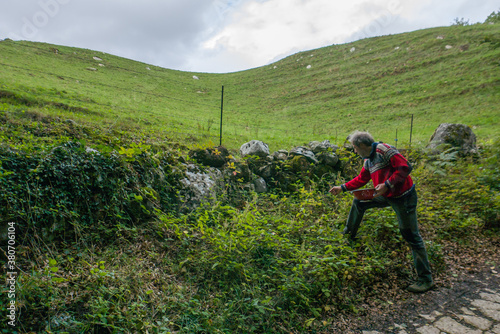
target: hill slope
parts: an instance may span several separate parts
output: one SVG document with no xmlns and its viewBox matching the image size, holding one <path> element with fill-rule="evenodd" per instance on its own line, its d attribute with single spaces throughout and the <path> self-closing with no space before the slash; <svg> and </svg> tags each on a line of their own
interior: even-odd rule
<svg viewBox="0 0 500 334">
<path fill-rule="evenodd" d="M 457 26 L 434 28 L 396 35 L 371 38 L 343 45 L 336 45 L 296 54 L 270 65 L 240 72 L 224 74 L 192 73 L 164 69 L 95 51 L 37 43 L 6 41 L 0 42 L 0 101 L 5 103 L 0 108 L 13 114 L 25 110 L 60 118 L 70 118 L 78 122 L 139 133 L 148 133 L 158 137 L 186 143 L 210 140 L 218 144 L 221 98 L 221 86 L 225 86 L 223 143 L 233 149 L 251 139 L 260 139 L 270 143 L 272 150 L 313 140 L 329 139 L 334 142 L 342 141 L 354 129 L 366 129 L 382 140 L 393 143 L 397 131 L 401 144 L 409 141 L 412 114 L 414 118 L 413 140 L 426 142 L 440 122 L 458 122 L 470 125 L 480 138 L 496 137 L 499 124 L 498 103 L 500 99 L 500 50 L 485 42 L 485 37 L 500 34 L 500 24 L 478 24 L 470 26 Z"/>
<path fill-rule="evenodd" d="M 0 311 L 12 321 L 0 323 L 1 333 L 346 333 L 393 308 L 403 310 L 422 301 L 404 290 L 415 278 L 408 246 L 403 240 L 391 208 L 367 212 L 356 242 L 347 242 L 342 233 L 352 198 L 348 193 L 332 198 L 327 189 L 360 171 L 361 160 L 344 149 L 337 150 L 344 171 L 317 169 L 317 175 L 309 163 L 301 158 L 271 163 L 263 159 L 233 159 L 220 169 L 220 196 L 189 212 L 180 209 L 191 197 L 183 196 L 188 174 L 205 179 L 204 166 L 196 166 L 184 148 L 217 141 L 221 85 L 226 86 L 224 144 L 233 149 L 249 139 L 260 138 L 270 143 L 273 149 L 315 139 L 340 140 L 355 128 L 367 128 L 383 140 L 392 140 L 395 127 L 403 139 L 407 134 L 410 113 L 415 115 L 415 138 L 425 141 L 440 121 L 458 121 L 473 124 L 481 139 L 498 136 L 498 49 L 482 41 L 499 30 L 498 26 L 478 26 L 441 28 L 372 39 L 300 53 L 269 66 L 231 74 L 188 73 L 163 69 L 94 51 L 36 43 L 0 41 L 0 237 L 0 244 L 0 266 L 8 269 L 8 283 L 0 294 Z M 463 276 L 498 269 L 500 208 L 499 184 L 500 146 L 497 141 L 483 146 L 480 157 L 462 160 L 452 153 L 429 158 L 419 149 L 410 153 L 419 199 L 419 223 L 439 290 L 445 291 Z M 274 174 L 283 170 L 287 177 L 271 180 L 276 187 L 257 195 L 248 184 L 255 176 L 249 167 Z"/>
</svg>

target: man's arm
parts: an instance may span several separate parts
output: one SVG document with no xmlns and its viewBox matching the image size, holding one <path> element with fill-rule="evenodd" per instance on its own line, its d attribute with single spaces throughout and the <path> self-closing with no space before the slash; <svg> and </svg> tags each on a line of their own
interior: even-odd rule
<svg viewBox="0 0 500 334">
<path fill-rule="evenodd" d="M 371 177 L 369 171 L 367 170 L 363 167 L 360 173 L 357 177 L 346 183 L 340 186 L 334 186 L 328 191 L 334 195 L 337 195 L 342 192 L 353 190 L 357 189 L 363 186 L 370 181 Z"/>
<path fill-rule="evenodd" d="M 337 195 L 342 192 L 342 190 L 341 186 L 335 186 L 333 187 L 328 191 L 334 195 Z"/>
<path fill-rule="evenodd" d="M 367 184 L 371 179 L 370 173 L 363 165 L 363 167 L 359 175 L 350 181 L 341 186 L 343 191 L 349 191 L 357 189 Z"/>
</svg>

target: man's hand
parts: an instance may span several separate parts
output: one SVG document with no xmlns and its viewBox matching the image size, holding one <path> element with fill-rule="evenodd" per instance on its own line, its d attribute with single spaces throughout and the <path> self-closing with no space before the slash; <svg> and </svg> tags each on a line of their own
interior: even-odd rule
<svg viewBox="0 0 500 334">
<path fill-rule="evenodd" d="M 374 198 L 377 197 L 381 196 L 387 192 L 389 190 L 385 183 L 381 183 L 375 187 L 375 193 Z"/>
<path fill-rule="evenodd" d="M 333 187 L 328 191 L 332 194 L 335 195 L 337 195 L 342 192 L 342 190 L 341 186 L 335 186 Z"/>
</svg>

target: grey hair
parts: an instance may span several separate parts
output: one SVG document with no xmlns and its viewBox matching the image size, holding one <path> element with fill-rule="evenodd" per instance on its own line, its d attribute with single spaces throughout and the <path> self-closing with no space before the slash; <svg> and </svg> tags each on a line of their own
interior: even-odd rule
<svg viewBox="0 0 500 334">
<path fill-rule="evenodd" d="M 374 144 L 374 139 L 372 135 L 371 134 L 367 132 L 356 131 L 350 135 L 349 140 L 351 144 L 359 147 L 361 145 L 359 144 L 364 144 L 366 146 L 371 146 L 373 142 Z"/>
</svg>

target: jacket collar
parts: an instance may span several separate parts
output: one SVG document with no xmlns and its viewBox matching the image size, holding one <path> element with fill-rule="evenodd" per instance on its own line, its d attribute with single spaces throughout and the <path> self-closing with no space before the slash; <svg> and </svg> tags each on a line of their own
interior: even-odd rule
<svg viewBox="0 0 500 334">
<path fill-rule="evenodd" d="M 375 142 L 373 143 L 372 144 L 372 149 L 369 156 L 366 158 L 369 159 L 371 161 L 375 158 L 377 145 L 380 143 Z"/>
</svg>

